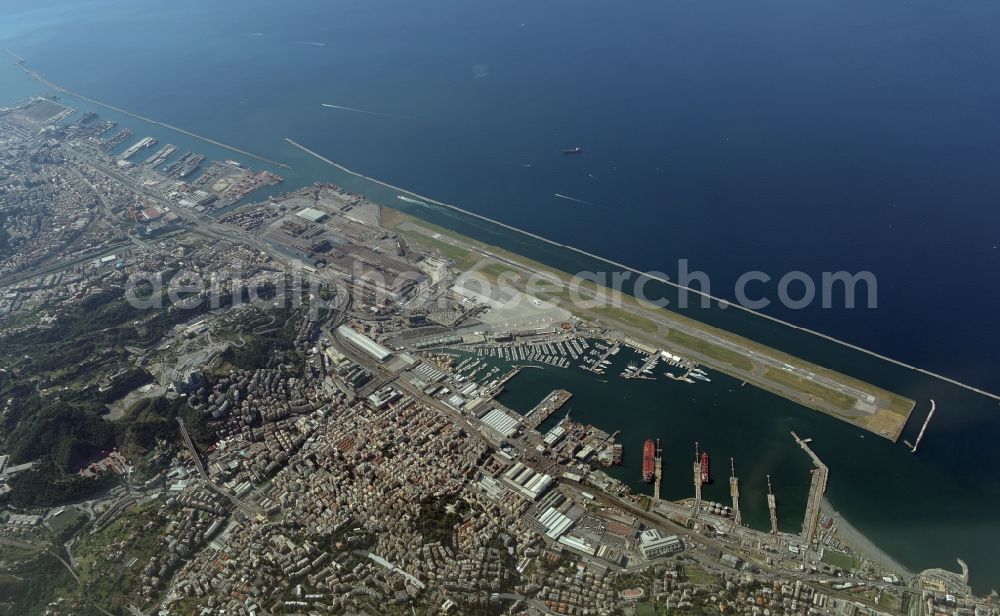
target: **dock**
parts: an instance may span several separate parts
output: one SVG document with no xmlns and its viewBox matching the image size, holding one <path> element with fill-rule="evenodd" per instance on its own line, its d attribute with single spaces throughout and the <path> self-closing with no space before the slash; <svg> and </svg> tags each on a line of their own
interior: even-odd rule
<svg viewBox="0 0 1000 616">
<path fill-rule="evenodd" d="M 549 394 L 536 406 L 528 413 L 524 417 L 524 421 L 525 425 L 532 429 L 536 429 L 540 425 L 553 414 L 557 411 L 572 397 L 572 393 L 558 388 Z"/>
<path fill-rule="evenodd" d="M 104 150 L 109 152 L 116 147 L 132 136 L 133 132 L 130 128 L 125 128 L 102 142 L 101 146 Z"/>
<path fill-rule="evenodd" d="M 628 379 L 642 379 L 655 380 L 656 377 L 651 374 L 656 367 L 660 359 L 659 350 L 656 350 L 645 359 L 641 366 L 637 366 L 633 369 L 628 368 L 622 373 L 622 377 Z"/>
<path fill-rule="evenodd" d="M 146 149 L 155 145 L 158 142 L 153 138 L 148 136 L 141 139 L 136 143 L 129 147 L 121 154 L 120 159 L 125 160 L 129 159 L 142 150 Z"/>
<path fill-rule="evenodd" d="M 522 366 L 516 366 L 508 372 L 494 384 L 490 386 L 489 391 L 490 396 L 496 398 L 504 389 L 505 384 L 519 374 L 524 367 Z"/>
<path fill-rule="evenodd" d="M 656 440 L 656 453 L 654 461 L 654 489 L 653 502 L 657 502 L 661 500 L 660 493 L 661 489 L 662 469 L 662 448 L 661 450 L 659 439 Z"/>
<path fill-rule="evenodd" d="M 687 383 L 692 384 L 695 382 L 689 375 L 693 372 L 693 368 L 689 366 L 681 376 L 677 376 L 672 373 L 668 372 L 664 372 L 665 376 L 673 380 Z"/>
<path fill-rule="evenodd" d="M 914 444 L 912 445 L 911 452 L 915 454 L 919 446 L 925 435 L 928 426 L 935 412 L 936 408 L 935 400 L 931 399 L 931 408 Z"/>
<path fill-rule="evenodd" d="M 593 372 L 596 374 L 604 375 L 608 365 L 610 365 L 610 357 L 618 353 L 621 345 L 616 343 L 606 347 L 601 354 L 598 359 L 588 366 L 583 366 L 584 368 Z"/>
<path fill-rule="evenodd" d="M 205 155 L 192 152 L 187 152 L 171 163 L 164 168 L 163 173 L 168 177 L 176 179 L 181 179 L 190 175 L 198 168 L 205 159 Z"/>
<path fill-rule="evenodd" d="M 771 530 L 771 534 L 777 538 L 779 532 L 778 527 L 777 516 L 776 499 L 772 487 L 770 475 L 767 475 L 767 485 L 768 489 L 767 498 L 767 502 L 769 513 Z"/>
<path fill-rule="evenodd" d="M 735 463 L 733 458 L 731 458 L 730 494 L 732 502 L 732 507 L 735 525 L 739 526 L 742 524 L 742 520 L 739 503 L 740 494 L 739 491 L 739 481 L 735 471 Z"/>
<path fill-rule="evenodd" d="M 29 67 L 24 59 L 10 49 L 6 49 L 7 53 L 16 59 L 17 65 L 29 75 L 48 87 L 59 93 L 65 94 L 143 121 L 155 125 L 160 126 L 251 158 L 282 168 L 291 168 L 288 164 L 278 162 L 239 148 L 207 137 L 124 109 L 89 97 L 62 87 L 48 80 L 35 70 Z"/>
<path fill-rule="evenodd" d="M 166 144 L 159 150 L 144 161 L 143 165 L 154 167 L 162 163 L 177 150 L 177 146 L 170 144 Z"/>
<path fill-rule="evenodd" d="M 695 452 L 694 461 L 692 466 L 693 476 L 693 481 L 695 492 L 693 507 L 693 517 L 697 517 L 700 511 L 702 503 L 702 488 L 703 484 L 702 477 L 702 469 L 699 452 L 699 445 L 696 441 L 695 446 Z"/>
<path fill-rule="evenodd" d="M 822 500 L 827 484 L 829 472 L 828 468 L 809 447 L 810 439 L 801 439 L 793 430 L 791 434 L 800 447 L 809 455 L 815 467 L 811 472 L 811 481 L 803 523 L 802 534 L 804 543 L 808 546 L 815 537 L 819 522 Z"/>
</svg>

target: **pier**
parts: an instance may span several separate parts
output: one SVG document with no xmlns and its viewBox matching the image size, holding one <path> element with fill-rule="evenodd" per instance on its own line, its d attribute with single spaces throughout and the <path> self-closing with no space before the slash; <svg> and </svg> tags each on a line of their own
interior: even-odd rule
<svg viewBox="0 0 1000 616">
<path fill-rule="evenodd" d="M 606 369 L 605 362 L 610 362 L 609 358 L 619 352 L 621 345 L 616 343 L 609 346 L 605 349 L 598 359 L 593 362 L 590 366 L 584 366 L 584 369 L 590 370 L 596 374 L 604 374 Z"/>
<path fill-rule="evenodd" d="M 690 376 L 694 368 L 689 366 L 681 376 L 677 376 L 669 372 L 664 372 L 664 375 L 668 378 L 677 381 L 693 384 L 694 380 Z"/>
<path fill-rule="evenodd" d="M 659 439 L 656 440 L 656 452 L 654 466 L 654 494 L 653 498 L 655 503 L 660 500 L 660 492 L 662 472 L 662 450 L 660 446 Z"/>
<path fill-rule="evenodd" d="M 915 454 L 920 444 L 923 439 L 928 426 L 935 412 L 936 408 L 935 400 L 931 399 L 931 408 L 914 444 L 912 445 L 911 452 Z"/>
<path fill-rule="evenodd" d="M 735 471 L 734 459 L 732 457 L 731 460 L 730 494 L 732 501 L 732 506 L 735 525 L 739 526 L 742 525 L 742 521 L 739 504 L 739 483 Z"/>
<path fill-rule="evenodd" d="M 809 455 L 815 467 L 811 472 L 811 481 L 803 523 L 802 533 L 805 544 L 810 545 L 815 536 L 818 526 L 823 495 L 827 486 L 829 472 L 828 468 L 811 449 L 808 444 L 812 439 L 802 439 L 792 430 L 792 436 L 803 450 Z"/>
<path fill-rule="evenodd" d="M 524 417 L 524 421 L 525 425 L 532 429 L 535 429 L 553 414 L 557 411 L 572 397 L 572 393 L 558 388 L 549 394 L 536 406 L 528 413 Z"/>
<path fill-rule="evenodd" d="M 148 123 L 172 130 L 211 144 L 274 166 L 285 168 L 291 168 L 287 164 L 275 161 L 239 148 L 212 139 L 172 125 L 146 117 L 63 88 L 45 78 L 36 71 L 28 66 L 25 60 L 9 49 L 6 49 L 7 53 L 15 58 L 16 62 L 26 73 L 54 91 L 72 96 L 79 99 L 143 121 Z"/>
<path fill-rule="evenodd" d="M 155 145 L 157 142 L 153 137 L 145 137 L 125 150 L 120 157 L 121 160 L 128 160 L 142 150 L 146 149 Z"/>
<path fill-rule="evenodd" d="M 695 491 L 695 499 L 693 509 L 693 516 L 697 516 L 701 508 L 702 496 L 702 475 L 698 444 L 696 441 L 695 446 L 695 456 L 692 469 L 693 469 L 693 480 Z"/>
<path fill-rule="evenodd" d="M 514 366 L 514 368 L 507 373 L 499 380 L 497 384 L 501 387 L 513 378 L 519 374 L 521 370 L 525 368 L 525 366 Z"/>
<path fill-rule="evenodd" d="M 768 488 L 767 499 L 767 503 L 769 512 L 771 529 L 771 534 L 777 538 L 778 532 L 776 505 L 776 500 L 773 492 L 770 475 L 767 475 L 767 484 Z"/>
<path fill-rule="evenodd" d="M 490 386 L 488 390 L 490 397 L 495 398 L 504 390 L 505 384 L 520 373 L 520 371 L 526 366 L 514 366 L 513 369 L 508 372 L 494 384 Z"/>
<path fill-rule="evenodd" d="M 625 379 L 642 379 L 655 380 L 655 376 L 651 376 L 652 371 L 656 368 L 659 360 L 659 351 L 657 350 L 652 353 L 650 353 L 642 365 L 637 367 L 633 370 L 626 369 L 622 374 Z"/>
<path fill-rule="evenodd" d="M 171 144 L 167 144 L 143 162 L 144 165 L 154 167 L 163 162 L 177 150 L 177 146 Z"/>
</svg>

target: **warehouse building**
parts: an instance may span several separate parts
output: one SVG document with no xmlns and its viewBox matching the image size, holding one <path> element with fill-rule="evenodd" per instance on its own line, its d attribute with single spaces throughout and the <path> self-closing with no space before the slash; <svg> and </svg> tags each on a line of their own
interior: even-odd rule
<svg viewBox="0 0 1000 616">
<path fill-rule="evenodd" d="M 508 438 L 517 432 L 520 423 L 518 419 L 500 409 L 494 408 L 481 418 L 481 422 L 486 426 L 498 434 L 503 438 Z"/>
<path fill-rule="evenodd" d="M 310 222 L 318 223 L 325 219 L 328 215 L 324 212 L 310 207 L 306 207 L 296 213 L 297 216 Z"/>
<path fill-rule="evenodd" d="M 502 479 L 506 484 L 523 496 L 533 501 L 543 494 L 554 482 L 553 478 L 546 474 L 537 472 L 519 461 L 505 472 Z"/>
</svg>

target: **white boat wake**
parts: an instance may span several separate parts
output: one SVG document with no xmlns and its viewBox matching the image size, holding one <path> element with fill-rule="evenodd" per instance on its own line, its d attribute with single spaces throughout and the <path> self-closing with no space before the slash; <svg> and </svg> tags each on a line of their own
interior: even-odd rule
<svg viewBox="0 0 1000 616">
<path fill-rule="evenodd" d="M 397 195 L 397 199 L 398 199 L 404 202 L 425 207 L 429 209 L 440 211 L 448 211 L 444 208 L 430 203 L 402 195 Z"/>
<path fill-rule="evenodd" d="M 429 205 L 423 201 L 422 201 L 401 195 L 398 195 L 397 198 L 398 199 L 405 202 L 425 206 Z"/>
<path fill-rule="evenodd" d="M 321 105 L 324 107 L 365 114 L 378 116 L 391 117 L 387 114 L 382 113 L 374 111 L 367 110 L 345 106 L 322 103 Z"/>
<path fill-rule="evenodd" d="M 554 196 L 563 199 L 583 204 L 592 206 L 601 207 L 599 204 L 581 199 L 557 193 L 554 193 Z"/>
</svg>

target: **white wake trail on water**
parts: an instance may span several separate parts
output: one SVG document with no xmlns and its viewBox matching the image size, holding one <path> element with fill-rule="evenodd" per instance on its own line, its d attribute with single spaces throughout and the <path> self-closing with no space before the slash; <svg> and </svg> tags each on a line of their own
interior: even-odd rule
<svg viewBox="0 0 1000 616">
<path fill-rule="evenodd" d="M 554 196 L 563 199 L 587 205 L 598 207 L 602 207 L 600 204 L 569 196 L 557 193 L 554 193 Z"/>
<path fill-rule="evenodd" d="M 320 103 L 323 107 L 371 115 L 387 117 L 393 117 L 388 114 L 368 110 L 345 106 L 324 103 Z"/>
</svg>

